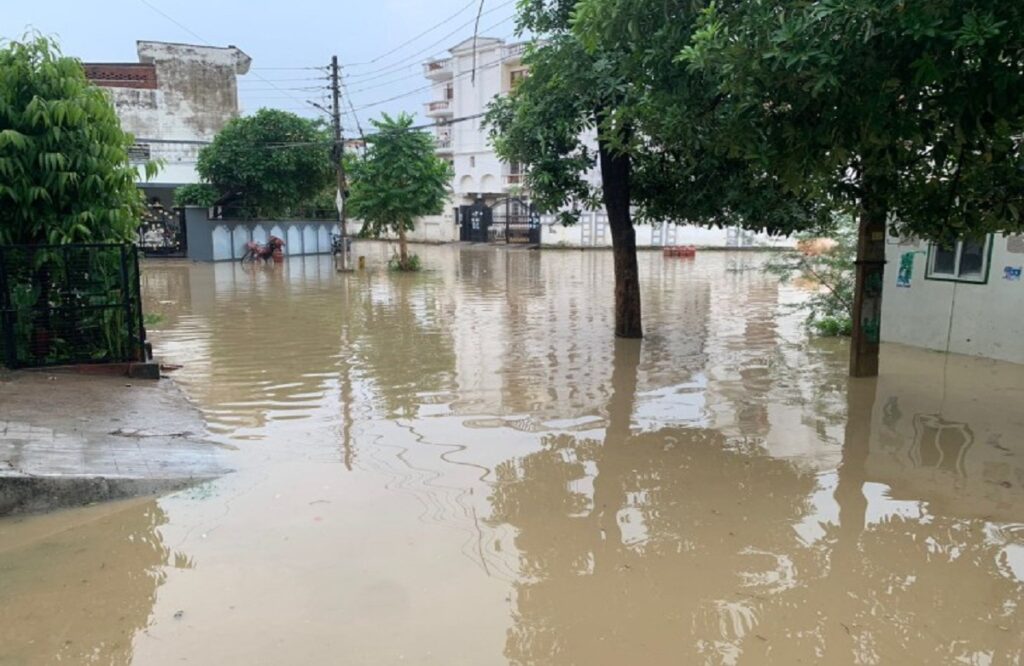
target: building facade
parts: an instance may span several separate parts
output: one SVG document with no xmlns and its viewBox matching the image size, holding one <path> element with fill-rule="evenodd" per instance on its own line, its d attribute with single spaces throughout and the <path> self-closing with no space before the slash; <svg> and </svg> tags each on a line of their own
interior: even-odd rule
<svg viewBox="0 0 1024 666">
<path fill-rule="evenodd" d="M 460 42 L 451 48 L 447 57 L 429 60 L 423 64 L 423 74 L 432 84 L 432 99 L 425 104 L 424 114 L 434 121 L 437 152 L 453 165 L 453 209 L 467 213 L 473 204 L 481 202 L 493 210 L 492 237 L 502 238 L 505 220 L 523 220 L 529 215 L 529 198 L 524 189 L 523 166 L 502 161 L 494 151 L 482 116 L 493 97 L 506 94 L 529 73 L 522 60 L 527 43 L 508 43 L 498 38 L 478 37 Z M 789 239 L 731 229 L 710 229 L 689 225 L 679 226 L 672 224 L 651 225 L 637 224 L 636 231 L 638 247 L 694 245 L 710 247 L 769 247 L 794 245 Z M 542 245 L 576 247 L 611 247 L 611 237 L 605 210 L 584 211 L 578 224 L 568 227 L 561 225 L 554 216 L 540 216 L 541 229 L 539 241 Z M 600 170 L 595 167 L 586 176 L 592 185 L 600 186 Z"/>
<path fill-rule="evenodd" d="M 217 47 L 139 40 L 137 45 L 138 63 L 82 63 L 87 76 L 93 83 L 108 89 L 123 128 L 134 135 L 136 142 L 131 155 L 140 167 L 139 183 L 150 201 L 157 198 L 164 206 L 171 207 L 174 189 L 181 185 L 200 182 L 195 166 L 199 149 L 214 138 L 227 122 L 240 114 L 237 77 L 247 73 L 252 59 L 235 46 Z M 142 166 L 146 161 L 160 159 L 163 163 L 160 173 L 151 181 L 146 181 Z"/>
<path fill-rule="evenodd" d="M 983 357 L 1024 364 L 1024 287 L 1024 236 L 989 235 L 981 239 L 961 241 L 947 249 L 924 241 L 888 238 L 886 251 L 887 267 L 883 293 L 880 339 L 928 349 Z"/>
</svg>

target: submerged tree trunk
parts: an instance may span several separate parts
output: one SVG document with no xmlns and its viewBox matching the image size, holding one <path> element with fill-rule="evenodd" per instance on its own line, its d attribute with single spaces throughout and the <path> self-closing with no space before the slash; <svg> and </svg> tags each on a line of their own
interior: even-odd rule
<svg viewBox="0 0 1024 666">
<path fill-rule="evenodd" d="M 615 336 L 623 338 L 642 338 L 641 304 L 636 251 L 636 240 L 630 212 L 630 159 L 628 155 L 613 152 L 606 142 L 599 139 L 599 153 L 603 187 L 603 197 L 609 221 L 613 244 L 615 283 Z"/>
<path fill-rule="evenodd" d="M 858 235 L 854 300 L 853 304 L 850 373 L 851 377 L 872 377 L 878 375 L 882 295 L 885 259 L 885 238 L 887 207 L 874 182 L 865 181 Z"/>
<path fill-rule="evenodd" d="M 400 265 L 403 270 L 408 270 L 408 255 L 406 235 L 406 231 L 404 225 L 400 225 L 398 230 L 400 258 Z"/>
</svg>

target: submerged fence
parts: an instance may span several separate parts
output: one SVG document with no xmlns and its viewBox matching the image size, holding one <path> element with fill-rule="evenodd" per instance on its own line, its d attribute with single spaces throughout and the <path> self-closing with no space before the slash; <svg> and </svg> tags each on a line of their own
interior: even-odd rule
<svg viewBox="0 0 1024 666">
<path fill-rule="evenodd" d="M 139 283 L 138 249 L 130 244 L 74 244 L 70 245 L 0 246 L 0 361 L 10 368 L 31 367 L 85 363 L 125 362 L 145 359 L 145 340 Z"/>
</svg>

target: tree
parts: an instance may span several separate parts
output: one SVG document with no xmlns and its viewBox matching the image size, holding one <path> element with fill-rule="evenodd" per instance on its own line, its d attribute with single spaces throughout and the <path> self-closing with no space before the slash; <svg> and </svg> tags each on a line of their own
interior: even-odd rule
<svg viewBox="0 0 1024 666">
<path fill-rule="evenodd" d="M 742 157 L 713 150 L 721 99 L 700 75 L 672 62 L 673 52 L 658 47 L 688 42 L 699 16 L 696 3 L 676 3 L 677 9 L 666 15 L 663 2 L 652 2 L 640 12 L 637 0 L 527 0 L 520 5 L 519 25 L 542 38 L 523 57 L 531 74 L 508 95 L 493 102 L 488 117 L 496 149 L 503 158 L 528 165 L 526 186 L 540 211 L 560 213 L 564 223 L 572 223 L 583 209 L 605 203 L 615 253 L 616 336 L 642 337 L 641 308 L 633 221 L 718 226 L 737 225 L 752 229 L 784 233 L 810 225 L 821 211 L 806 207 L 800 199 L 786 195 L 772 174 L 753 168 Z M 597 165 L 601 173 L 601 188 L 591 187 L 588 174 Z"/>
<path fill-rule="evenodd" d="M 677 50 L 682 61 L 711 80 L 717 93 L 730 100 L 731 121 L 724 124 L 720 140 L 777 175 L 791 192 L 812 197 L 859 219 L 851 375 L 877 375 L 885 231 L 942 242 L 996 232 L 1017 232 L 1024 228 L 1024 154 L 1024 5 L 996 0 L 789 0 L 768 2 L 728 1 L 709 6 L 691 43 Z"/>
<path fill-rule="evenodd" d="M 200 151 L 197 167 L 200 176 L 217 190 L 220 205 L 242 209 L 247 216 L 279 216 L 294 213 L 301 207 L 308 207 L 313 200 L 331 185 L 333 172 L 331 157 L 332 140 L 320 123 L 285 111 L 261 108 L 254 115 L 231 120 L 216 136 L 213 143 Z M 195 190 L 185 194 L 200 196 L 201 192 Z"/>
<path fill-rule="evenodd" d="M 128 150 L 134 139 L 122 130 L 110 100 L 103 90 L 89 83 L 78 60 L 62 55 L 56 41 L 41 36 L 6 42 L 0 49 L 0 243 L 53 244 L 114 241 L 121 242 L 134 239 L 144 200 L 135 184 L 139 174 L 129 161 Z M 147 165 L 147 175 L 155 174 L 155 165 Z"/>
<path fill-rule="evenodd" d="M 386 233 L 397 233 L 399 240 L 400 252 L 397 267 L 401 270 L 414 270 L 418 265 L 417 257 L 408 255 L 406 233 L 414 228 L 414 222 L 417 217 L 441 213 L 448 199 L 451 169 L 448 163 L 436 156 L 433 140 L 428 133 L 411 129 L 412 117 L 403 113 L 395 119 L 384 113 L 381 120 L 371 121 L 378 132 L 366 137 L 368 147 L 364 156 L 350 163 L 351 180 L 348 204 L 351 216 L 362 220 L 364 225 L 361 234 L 378 237 Z"/>
</svg>

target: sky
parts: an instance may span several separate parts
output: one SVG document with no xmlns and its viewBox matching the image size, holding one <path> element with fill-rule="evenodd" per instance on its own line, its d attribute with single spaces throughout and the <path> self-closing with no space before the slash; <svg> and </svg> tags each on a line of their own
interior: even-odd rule
<svg viewBox="0 0 1024 666">
<path fill-rule="evenodd" d="M 305 100 L 330 105 L 324 71 L 300 68 L 327 66 L 332 55 L 338 55 L 356 115 L 363 126 L 382 113 L 419 112 L 430 98 L 429 81 L 423 77 L 421 63 L 429 57 L 443 55 L 449 47 L 472 35 L 478 0 L 291 0 L 284 2 L 221 0 L 0 0 L 0 38 L 18 38 L 29 28 L 58 39 L 64 53 L 88 62 L 137 62 L 135 40 L 171 41 L 219 46 L 235 45 L 253 58 L 250 73 L 239 78 L 240 100 L 246 114 L 264 106 L 289 110 L 310 117 L 322 115 Z M 514 0 L 485 0 L 479 34 L 510 39 L 514 38 Z M 344 102 L 346 127 L 355 125 L 352 112 Z"/>
</svg>

